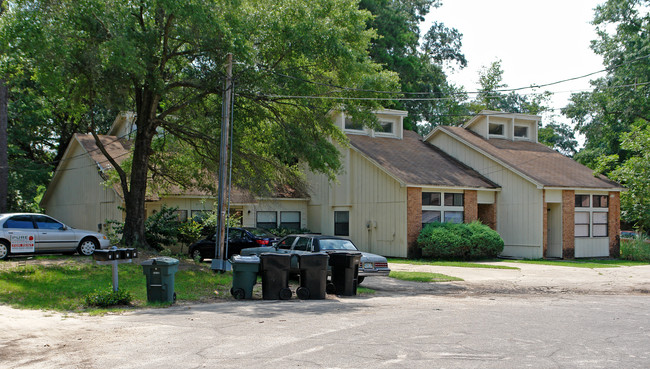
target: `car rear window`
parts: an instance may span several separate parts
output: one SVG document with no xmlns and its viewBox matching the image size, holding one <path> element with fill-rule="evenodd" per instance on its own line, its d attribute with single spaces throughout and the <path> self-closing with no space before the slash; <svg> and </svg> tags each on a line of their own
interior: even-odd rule
<svg viewBox="0 0 650 369">
<path fill-rule="evenodd" d="M 320 246 L 320 250 L 357 250 L 357 249 L 352 242 L 348 240 L 334 239 L 320 239 L 319 242 Z"/>
</svg>

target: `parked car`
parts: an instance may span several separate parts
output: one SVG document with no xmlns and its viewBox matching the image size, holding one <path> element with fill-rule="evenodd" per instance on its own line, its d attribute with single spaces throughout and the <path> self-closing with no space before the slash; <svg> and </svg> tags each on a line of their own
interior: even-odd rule
<svg viewBox="0 0 650 369">
<path fill-rule="evenodd" d="M 240 254 L 241 250 L 245 248 L 258 247 L 264 247 L 268 248 L 278 241 L 279 237 L 262 228 L 246 227 L 233 227 L 228 229 L 228 249 L 226 255 L 228 259 L 235 254 Z M 188 255 L 193 258 L 201 261 L 214 258 L 215 254 L 216 240 L 216 233 L 210 237 L 199 241 L 189 246 Z"/>
<path fill-rule="evenodd" d="M 241 255 L 259 255 L 262 253 L 271 251 L 280 253 L 299 254 L 318 252 L 328 252 L 359 251 L 357 247 L 349 240 L 341 237 L 309 234 L 293 234 L 280 239 L 269 251 L 269 248 L 253 248 L 243 249 Z M 358 283 L 362 283 L 366 276 L 387 276 L 390 272 L 386 258 L 382 256 L 365 252 L 361 252 L 362 255 L 359 266 Z M 297 258 L 292 258 L 290 273 L 295 274 L 299 273 Z"/>
<path fill-rule="evenodd" d="M 6 213 L 0 215 L 0 260 L 6 259 L 10 255 L 19 255 L 37 253 L 63 253 L 70 254 L 77 252 L 82 255 L 88 256 L 93 254 L 95 250 L 99 248 L 104 249 L 109 247 L 110 242 L 106 236 L 97 232 L 72 228 L 47 215 L 31 213 Z"/>
<path fill-rule="evenodd" d="M 638 238 L 643 238 L 644 243 L 650 243 L 650 238 L 648 238 L 648 236 L 636 231 L 626 230 L 622 230 L 621 233 L 620 237 L 621 241 L 626 242 L 630 242 Z"/>
</svg>

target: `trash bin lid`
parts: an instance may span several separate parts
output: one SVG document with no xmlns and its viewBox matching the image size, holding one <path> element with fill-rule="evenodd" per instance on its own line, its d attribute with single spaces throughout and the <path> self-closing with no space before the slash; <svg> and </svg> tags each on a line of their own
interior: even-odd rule
<svg viewBox="0 0 650 369">
<path fill-rule="evenodd" d="M 169 257 L 157 257 L 145 261 L 140 265 L 174 265 L 179 264 L 179 260 Z"/>
<path fill-rule="evenodd" d="M 230 258 L 232 259 L 232 263 L 237 263 L 244 264 L 242 263 L 253 264 L 259 264 L 260 260 L 258 256 L 254 255 L 248 256 L 234 255 Z"/>
</svg>

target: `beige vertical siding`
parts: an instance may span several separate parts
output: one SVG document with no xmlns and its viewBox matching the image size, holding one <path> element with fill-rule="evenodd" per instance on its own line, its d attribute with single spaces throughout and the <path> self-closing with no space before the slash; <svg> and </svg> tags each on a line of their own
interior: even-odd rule
<svg viewBox="0 0 650 369">
<path fill-rule="evenodd" d="M 609 257 L 609 238 L 605 237 L 595 238 L 580 238 L 576 237 L 575 240 L 575 258 L 594 257 Z"/>
<path fill-rule="evenodd" d="M 45 212 L 72 227 L 96 231 L 99 224 L 104 224 L 107 219 L 122 221 L 122 213 L 118 208 L 122 201 L 112 188 L 101 185 L 103 180 L 94 161 L 90 158 L 76 141 L 72 141 L 69 154 L 59 169 L 60 173 L 55 180 L 59 183 L 55 186 L 49 185 L 52 192 L 48 194 L 47 200 L 43 205 Z"/>
<path fill-rule="evenodd" d="M 330 184 L 325 176 L 312 173 L 308 174 L 307 180 L 311 185 L 311 194 L 312 198 L 308 206 L 309 220 L 309 228 L 316 232 L 324 234 L 334 234 L 334 211 L 350 211 L 349 237 L 361 250 L 379 254 L 386 256 L 405 257 L 407 252 L 406 231 L 406 187 L 401 187 L 399 183 L 357 152 L 353 150 L 348 150 L 349 166 L 344 169 L 346 174 L 338 177 L 339 184 Z M 349 196 L 340 196 L 340 188 L 349 189 Z"/>
<path fill-rule="evenodd" d="M 530 258 L 542 258 L 543 246 L 543 213 L 542 192 L 534 185 L 508 169 L 470 148 L 456 141 L 445 134 L 439 134 L 431 138 L 433 144 L 501 186 L 502 190 L 497 193 L 497 231 L 503 239 L 505 244 L 503 255 Z"/>
</svg>

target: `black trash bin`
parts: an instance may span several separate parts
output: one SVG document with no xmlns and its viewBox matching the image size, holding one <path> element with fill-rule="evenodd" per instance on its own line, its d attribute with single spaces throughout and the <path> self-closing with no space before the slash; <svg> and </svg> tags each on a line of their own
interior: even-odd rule
<svg viewBox="0 0 650 369">
<path fill-rule="evenodd" d="M 331 267 L 331 279 L 332 285 L 328 286 L 328 293 L 333 293 L 344 296 L 354 296 L 356 293 L 358 282 L 358 270 L 361 257 L 361 253 L 355 252 L 334 252 L 329 254 L 329 264 Z"/>
<path fill-rule="evenodd" d="M 288 284 L 291 258 L 290 254 L 266 253 L 260 254 L 260 271 L 262 278 L 262 296 L 264 300 L 288 300 L 293 296 Z"/>
<path fill-rule="evenodd" d="M 300 282 L 300 286 L 296 291 L 296 295 L 301 299 L 325 299 L 326 295 L 327 275 L 327 268 L 329 259 L 329 255 L 325 253 L 312 253 L 299 255 Z"/>
</svg>

